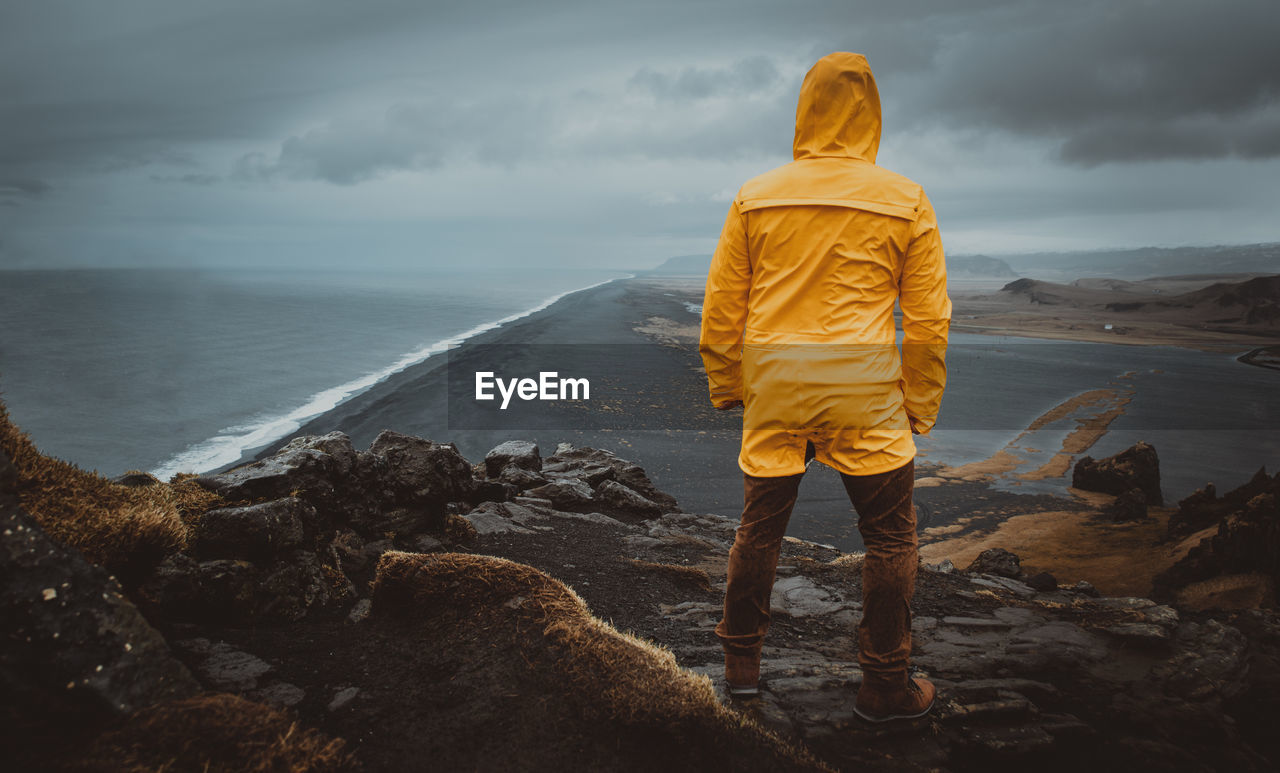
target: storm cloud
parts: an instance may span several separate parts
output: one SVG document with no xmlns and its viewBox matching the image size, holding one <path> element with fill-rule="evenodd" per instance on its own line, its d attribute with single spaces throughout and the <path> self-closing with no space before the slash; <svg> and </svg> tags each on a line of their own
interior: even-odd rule
<svg viewBox="0 0 1280 773">
<path fill-rule="evenodd" d="M 518 3 L 317 2 L 186 4 L 146 0 L 103 3 L 49 1 L 0 8 L 0 266 L 189 262 L 339 264 L 373 233 L 377 246 L 359 251 L 373 261 L 515 260 L 513 244 L 550 262 L 631 267 L 711 247 L 728 198 L 746 178 L 789 160 L 798 85 L 813 60 L 835 49 L 866 53 L 879 79 L 886 124 L 880 162 L 924 183 L 940 213 L 950 248 L 987 251 L 1253 241 L 1278 239 L 1267 213 L 1280 193 L 1280 12 L 1257 0 L 1042 3 L 1031 0 L 906 0 L 902 2 Z"/>
</svg>

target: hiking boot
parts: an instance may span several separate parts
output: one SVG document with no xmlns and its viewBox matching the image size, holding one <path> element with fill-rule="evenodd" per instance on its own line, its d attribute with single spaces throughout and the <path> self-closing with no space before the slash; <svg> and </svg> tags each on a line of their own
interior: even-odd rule
<svg viewBox="0 0 1280 773">
<path fill-rule="evenodd" d="M 759 684 L 760 658 L 759 653 L 752 655 L 738 655 L 725 653 L 725 679 L 729 694 L 735 696 L 747 696 L 759 694 Z"/>
<path fill-rule="evenodd" d="M 870 722 L 883 722 L 895 719 L 907 719 L 921 717 L 928 713 L 933 706 L 936 690 L 931 681 L 921 677 L 909 677 L 904 684 L 897 682 L 865 678 L 857 695 L 854 710 L 859 717 Z"/>
</svg>

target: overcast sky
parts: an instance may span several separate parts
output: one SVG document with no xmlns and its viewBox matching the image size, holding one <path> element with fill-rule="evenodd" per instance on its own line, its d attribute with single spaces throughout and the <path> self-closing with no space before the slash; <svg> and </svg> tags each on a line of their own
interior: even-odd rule
<svg viewBox="0 0 1280 773">
<path fill-rule="evenodd" d="M 803 74 L 817 58 L 836 49 L 865 53 L 879 82 L 885 117 L 879 164 L 920 181 L 936 205 L 947 251 L 961 253 L 1280 241 L 1280 8 L 1274 0 L 1156 1 L 898 0 L 894 2 L 541 2 L 287 1 L 15 0 L 0 7 L 0 268 L 76 265 L 185 266 L 442 266 L 523 263 L 626 269 L 651 266 L 672 255 L 711 251 L 732 194 L 747 178 L 790 160 L 796 96 Z"/>
</svg>

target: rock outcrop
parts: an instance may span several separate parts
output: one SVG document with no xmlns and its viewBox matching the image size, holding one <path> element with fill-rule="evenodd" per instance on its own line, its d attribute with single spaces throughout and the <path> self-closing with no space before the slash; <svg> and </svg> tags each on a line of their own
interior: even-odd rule
<svg viewBox="0 0 1280 773">
<path fill-rule="evenodd" d="M 1153 595 L 1167 601 L 1181 598 L 1184 603 L 1207 608 L 1217 606 L 1232 608 L 1255 606 L 1275 597 L 1276 584 L 1280 582 L 1280 474 L 1270 477 L 1261 469 L 1249 482 L 1218 499 L 1211 485 L 1181 501 L 1179 509 L 1170 519 L 1170 531 L 1177 534 L 1204 524 L 1210 517 L 1217 521 L 1216 531 L 1190 550 L 1185 557 L 1155 578 Z"/>
<path fill-rule="evenodd" d="M 1142 488 L 1135 486 L 1122 493 L 1102 509 L 1102 516 L 1114 522 L 1126 522 L 1142 520 L 1148 518 L 1148 508 L 1146 495 Z"/>
<path fill-rule="evenodd" d="M 192 696 L 201 689 L 184 665 L 172 656 L 164 639 L 124 595 L 119 583 L 102 568 L 87 562 L 77 551 L 54 542 L 17 504 L 8 457 L 0 449 L 0 619 L 4 620 L 6 640 L 0 651 L 0 689 L 5 695 L 2 723 L 21 727 L 39 715 L 68 714 L 89 722 L 122 716 L 154 703 Z"/>
<path fill-rule="evenodd" d="M 562 445 L 546 459 L 531 443 L 505 444 L 473 466 L 451 446 L 385 431 L 366 451 L 356 451 L 343 433 L 296 439 L 275 456 L 200 481 L 225 499 L 190 522 L 189 546 L 169 556 L 137 591 L 151 620 L 169 636 L 182 662 L 101 572 L 55 544 L 28 544 L 38 533 L 10 511 L 0 566 L 6 605 L 32 640 L 11 637 L 0 654 L 4 683 L 23 685 L 32 716 L 74 716 L 50 678 L 85 685 L 67 690 L 107 713 L 137 709 L 123 734 L 104 733 L 96 743 L 104 755 L 143 752 L 152 768 L 175 740 L 176 723 L 214 715 L 209 737 L 220 737 L 231 716 L 257 717 L 257 727 L 288 728 L 293 711 L 303 727 L 279 732 L 299 744 L 272 765 L 307 771 L 349 766 L 332 742 L 307 726 L 361 740 L 355 757 L 372 769 L 398 770 L 426 759 L 457 769 L 568 767 L 609 771 L 663 769 L 1077 770 L 1084 768 L 1271 770 L 1280 760 L 1270 721 L 1280 707 L 1280 619 L 1272 609 L 1214 613 L 1158 599 L 1104 596 L 1086 582 L 1060 586 L 1048 573 L 1027 576 L 1013 552 L 990 549 L 962 571 L 948 561 L 920 568 L 913 602 L 913 664 L 940 687 L 936 710 L 921 720 L 878 727 L 857 721 L 851 709 L 862 676 L 856 660 L 863 556 L 788 537 L 779 560 L 758 698 L 732 701 L 721 685 L 722 654 L 713 630 L 722 612 L 726 559 L 738 523 L 730 517 L 680 512 L 639 467 L 606 451 Z M 1233 509 L 1188 567 L 1270 578 L 1275 576 L 1276 479 L 1267 478 L 1240 508 Z M 1083 483 L 1139 489 L 1145 502 L 1158 481 L 1142 446 L 1085 468 Z M 263 736 L 243 728 L 227 731 L 227 747 L 252 740 Z M 200 688 L 231 693 L 211 701 L 190 694 Z M 12 477 L 0 455 L 0 489 Z"/>
<path fill-rule="evenodd" d="M 166 558 L 141 588 L 141 596 L 156 614 L 173 621 L 279 622 L 340 613 L 368 598 L 368 585 L 379 555 L 389 550 L 431 551 L 465 543 L 470 534 L 528 530 L 527 523 L 553 513 L 572 513 L 603 518 L 601 510 L 629 519 L 655 518 L 676 507 L 674 499 L 657 489 L 641 468 L 606 451 L 561 445 L 556 454 L 543 461 L 535 443 L 511 440 L 490 451 L 483 465 L 473 466 L 452 446 L 385 430 L 363 451 L 355 450 L 344 432 L 294 438 L 275 455 L 218 474 L 198 477 L 197 482 L 235 505 L 208 510 L 192 522 L 189 548 Z"/>
<path fill-rule="evenodd" d="M 1163 497 L 1160 486 L 1159 461 L 1154 447 L 1144 442 L 1139 442 L 1130 448 L 1104 459 L 1096 460 L 1089 456 L 1084 457 L 1077 462 L 1073 471 L 1072 486 L 1083 490 L 1100 492 L 1121 496 L 1136 487 L 1142 491 L 1148 504 L 1163 505 Z"/>
</svg>

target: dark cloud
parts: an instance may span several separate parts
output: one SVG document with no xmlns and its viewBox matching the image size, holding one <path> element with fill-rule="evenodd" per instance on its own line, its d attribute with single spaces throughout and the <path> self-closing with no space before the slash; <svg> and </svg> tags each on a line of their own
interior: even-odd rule
<svg viewBox="0 0 1280 773">
<path fill-rule="evenodd" d="M 376 119 L 336 119 L 323 126 L 285 139 L 276 153 L 255 152 L 243 155 L 236 163 L 235 178 L 245 180 L 281 178 L 322 180 L 340 185 L 354 185 L 390 172 L 437 169 L 452 159 L 504 165 L 551 159 L 589 161 L 604 159 L 734 159 L 752 155 L 789 152 L 794 95 L 771 58 L 756 55 L 721 68 L 685 68 L 673 71 L 642 68 L 608 88 L 535 98 L 520 96 L 497 99 L 443 98 L 437 101 L 394 104 Z M 666 104 L 680 102 L 675 111 Z"/>
<path fill-rule="evenodd" d="M 1275 200 L 1280 152 L 1280 14 L 1265 0 L 1046 3 L 1041 0 L 740 0 L 624 2 L 617 0 L 478 0 L 472 3 L 394 0 L 184 3 L 150 0 L 95 2 L 0 3 L 0 229 L 8 236 L 7 263 L 20 253 L 33 265 L 79 253 L 109 263 L 119 255 L 174 255 L 176 245 L 220 255 L 230 249 L 266 261 L 274 244 L 291 244 L 325 226 L 325 239 L 306 243 L 308 254 L 349 234 L 389 233 L 388 220 L 424 221 L 443 233 L 456 220 L 483 224 L 450 243 L 450 249 L 499 231 L 528 233 L 525 211 L 536 202 L 545 236 L 591 233 L 596 251 L 641 238 L 687 253 L 718 232 L 726 198 L 749 176 L 789 159 L 797 89 L 804 72 L 819 57 L 837 49 L 866 53 L 879 80 L 886 119 L 882 162 L 927 184 L 952 233 L 1021 234 L 1038 245 L 1099 228 L 1096 238 L 1149 242 L 1170 237 L 1160 225 L 1206 211 L 1232 239 L 1220 202 L 1230 201 L 1253 240 L 1269 238 L 1249 203 Z M 417 257 L 428 233 L 417 230 L 379 241 L 380 249 Z M 1172 182 L 1194 172 L 1198 188 Z M 1145 225 L 1128 225 L 1126 213 L 1140 214 Z"/>
<path fill-rule="evenodd" d="M 626 82 L 628 87 L 647 91 L 658 100 L 679 102 L 697 100 L 720 96 L 738 96 L 749 95 L 776 85 L 781 77 L 775 62 L 767 56 L 756 56 L 736 62 L 732 67 L 717 68 L 686 67 L 673 74 L 643 67 Z"/>
<path fill-rule="evenodd" d="M 216 175 L 197 173 L 190 173 L 181 175 L 150 175 L 150 179 L 157 182 L 168 183 L 181 183 L 190 185 L 205 186 L 214 185 L 222 180 L 221 176 Z"/>
<path fill-rule="evenodd" d="M 912 121 L 992 128 L 1057 141 L 1062 160 L 1078 164 L 1187 158 L 1270 157 L 1280 153 L 1275 137 L 1280 128 L 1280 15 L 1271 3 L 1241 0 L 1206 3 L 1195 0 L 1173 0 L 1155 3 L 1084 2 L 1058 5 L 1025 4 L 978 15 L 947 39 L 935 60 L 937 73 L 920 91 L 920 102 L 908 112 Z"/>
<path fill-rule="evenodd" d="M 0 179 L 0 196 L 13 195 L 32 197 L 42 195 L 52 188 L 46 181 L 34 179 Z"/>
</svg>

